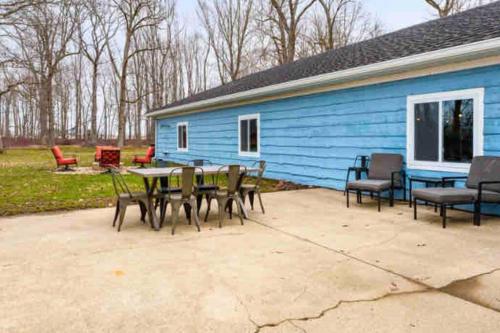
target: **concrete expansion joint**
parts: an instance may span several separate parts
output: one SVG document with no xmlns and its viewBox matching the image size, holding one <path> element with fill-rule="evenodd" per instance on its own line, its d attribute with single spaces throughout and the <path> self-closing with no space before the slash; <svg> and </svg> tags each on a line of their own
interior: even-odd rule
<svg viewBox="0 0 500 333">
<path fill-rule="evenodd" d="M 316 320 L 320 319 L 330 312 L 337 309 L 344 304 L 366 303 L 371 302 L 375 302 L 386 298 L 407 295 L 416 294 L 420 294 L 435 291 L 431 288 L 427 288 L 425 289 L 415 290 L 403 292 L 399 292 L 395 293 L 393 292 L 387 293 L 377 297 L 367 299 L 345 300 L 340 300 L 334 305 L 322 310 L 318 314 L 309 316 L 294 318 L 289 318 L 273 323 L 268 323 L 257 326 L 255 333 L 261 332 L 260 331 L 265 328 L 270 328 L 277 327 L 285 323 L 289 323 L 305 332 L 307 331 L 293 322 L 302 322 Z"/>
</svg>

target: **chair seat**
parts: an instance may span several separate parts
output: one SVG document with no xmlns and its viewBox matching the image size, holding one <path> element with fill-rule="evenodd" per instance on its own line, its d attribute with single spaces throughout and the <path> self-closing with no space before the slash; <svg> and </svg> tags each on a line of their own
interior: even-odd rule
<svg viewBox="0 0 500 333">
<path fill-rule="evenodd" d="M 412 194 L 414 198 L 435 203 L 442 204 L 450 204 L 469 203 L 473 203 L 477 194 L 477 190 L 468 189 L 464 188 L 441 188 L 426 188 L 413 190 Z"/>
<path fill-rule="evenodd" d="M 147 157 L 136 157 L 133 159 L 133 163 L 151 163 L 151 159 Z"/>
<path fill-rule="evenodd" d="M 210 191 L 214 191 L 219 189 L 219 186 L 211 184 L 201 184 L 203 185 L 198 185 L 194 186 L 195 190 L 195 192 L 201 192 Z"/>
<path fill-rule="evenodd" d="M 242 184 L 240 188 L 240 191 L 245 192 L 249 192 L 254 191 L 256 190 L 258 186 L 254 184 Z"/>
<path fill-rule="evenodd" d="M 181 188 L 177 187 L 173 188 L 160 188 L 159 187 L 158 192 L 163 194 L 174 193 L 179 193 L 183 190 Z"/>
<path fill-rule="evenodd" d="M 75 158 L 61 158 L 63 159 L 58 159 L 57 162 L 60 165 L 66 165 L 73 164 L 77 164 L 77 159 Z"/>
<path fill-rule="evenodd" d="M 351 190 L 372 191 L 377 192 L 386 190 L 390 189 L 391 185 L 391 181 L 387 180 L 380 180 L 365 179 L 361 180 L 358 180 L 349 182 L 347 186 L 348 189 Z"/>
</svg>

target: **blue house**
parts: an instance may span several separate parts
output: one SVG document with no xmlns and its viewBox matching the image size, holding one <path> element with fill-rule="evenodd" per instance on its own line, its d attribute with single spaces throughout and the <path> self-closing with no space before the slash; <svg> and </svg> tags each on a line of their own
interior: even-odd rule
<svg viewBox="0 0 500 333">
<path fill-rule="evenodd" d="M 266 177 L 343 190 L 347 170 L 356 155 L 368 155 L 374 152 L 391 152 L 404 154 L 407 174 L 437 176 L 467 174 L 473 155 L 500 155 L 500 1 L 459 14 L 428 22 L 335 50 L 256 73 L 165 106 L 148 114 L 156 120 L 156 135 L 157 157 L 182 162 L 203 158 L 218 164 L 250 163 L 262 159 L 267 161 Z"/>
</svg>

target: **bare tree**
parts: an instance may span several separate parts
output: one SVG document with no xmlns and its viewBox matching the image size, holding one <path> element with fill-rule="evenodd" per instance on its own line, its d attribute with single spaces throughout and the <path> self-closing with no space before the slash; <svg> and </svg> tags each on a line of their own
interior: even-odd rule
<svg viewBox="0 0 500 333">
<path fill-rule="evenodd" d="M 91 120 L 90 143 L 96 145 L 98 136 L 97 127 L 98 100 L 97 102 L 98 89 L 99 67 L 101 60 L 108 42 L 117 33 L 117 26 L 114 18 L 113 13 L 107 5 L 105 1 L 99 0 L 87 0 L 85 6 L 88 19 L 88 27 L 80 25 L 79 34 L 82 53 L 90 63 L 92 70 L 91 105 Z"/>
<path fill-rule="evenodd" d="M 283 64 L 292 62 L 296 56 L 296 49 L 301 27 L 301 21 L 306 13 L 317 0 L 269 0 L 269 4 L 267 1 L 261 1 L 260 14 L 263 18 L 260 25 L 263 33 L 269 36 L 274 46 L 278 63 Z"/>
<path fill-rule="evenodd" d="M 79 5 L 71 0 L 61 0 L 53 3 L 43 2 L 37 3 L 19 10 L 11 16 L 12 23 L 9 29 L 4 31 L 10 38 L 10 47 L 6 50 L 19 66 L 23 66 L 30 71 L 36 79 L 39 86 L 40 130 L 40 137 L 43 144 L 54 144 L 54 126 L 55 122 L 53 108 L 53 89 L 54 77 L 58 73 L 60 63 L 67 57 L 78 52 L 70 50 L 70 45 L 75 32 L 79 14 Z"/>
<path fill-rule="evenodd" d="M 431 6 L 437 13 L 438 17 L 444 17 L 455 14 L 464 10 L 469 9 L 473 7 L 483 5 L 493 1 L 490 0 L 425 0 L 425 2 Z"/>
<path fill-rule="evenodd" d="M 198 0 L 198 13 L 201 20 L 216 59 L 218 72 L 221 83 L 225 83 L 231 80 L 235 80 L 239 78 L 242 70 L 244 54 L 248 47 L 249 36 L 250 32 L 249 25 L 253 15 L 253 0 L 216 0 L 208 2 L 203 0 Z"/>
<path fill-rule="evenodd" d="M 117 62 L 109 44 L 111 43 L 107 43 L 111 62 L 115 73 L 119 80 L 118 122 L 117 145 L 121 147 L 125 145 L 126 112 L 127 102 L 127 81 L 129 61 L 135 56 L 141 52 L 145 52 L 154 48 L 146 46 L 132 50 L 132 43 L 133 39 L 141 30 L 151 26 L 159 25 L 163 18 L 162 7 L 156 5 L 155 0 L 113 0 L 114 8 L 119 13 L 124 32 L 122 52 L 120 64 Z"/>
</svg>

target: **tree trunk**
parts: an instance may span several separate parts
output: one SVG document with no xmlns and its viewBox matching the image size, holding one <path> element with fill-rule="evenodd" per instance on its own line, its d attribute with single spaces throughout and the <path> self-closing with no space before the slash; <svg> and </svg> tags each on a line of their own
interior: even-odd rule
<svg viewBox="0 0 500 333">
<path fill-rule="evenodd" d="M 127 73 L 128 61 L 130 45 L 130 40 L 132 36 L 131 32 L 127 32 L 123 54 L 123 60 L 121 68 L 119 95 L 118 122 L 118 129 L 117 146 L 122 148 L 125 144 L 125 138 L 126 118 L 127 90 Z"/>
<path fill-rule="evenodd" d="M 92 145 L 96 145 L 97 143 L 97 94 L 98 68 L 98 64 L 96 61 L 93 65 L 92 89 L 92 94 L 91 117 L 91 136 L 90 140 Z"/>
</svg>

